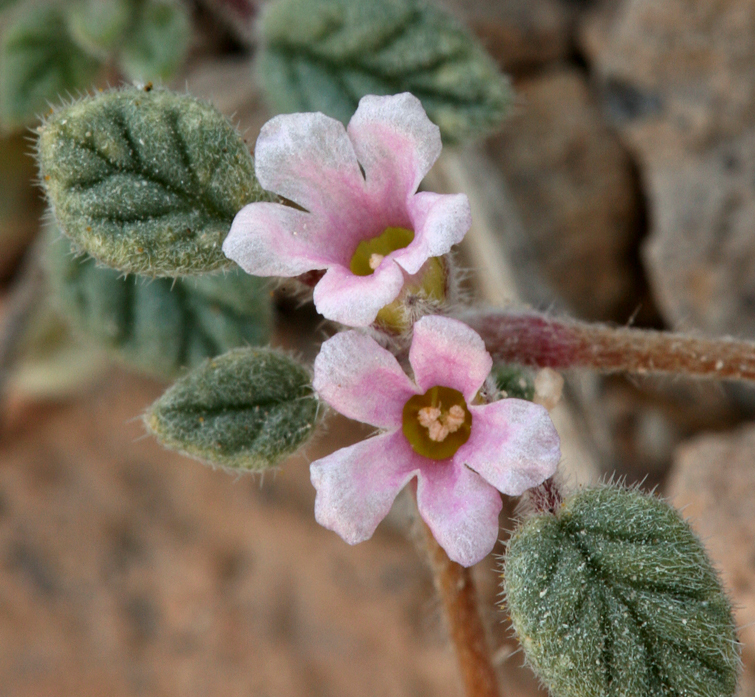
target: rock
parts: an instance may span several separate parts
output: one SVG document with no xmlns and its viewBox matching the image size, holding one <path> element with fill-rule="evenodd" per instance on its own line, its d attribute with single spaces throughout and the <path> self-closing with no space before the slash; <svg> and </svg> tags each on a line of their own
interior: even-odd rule
<svg viewBox="0 0 755 697">
<path fill-rule="evenodd" d="M 153 439 L 145 437 L 139 416 L 163 387 L 114 370 L 85 396 L 59 403 L 15 402 L 7 412 L 0 450 L 0 652 L 1 693 L 20 696 L 141 695 L 234 697 L 238 695 L 393 697 L 454 697 L 460 693 L 460 681 L 428 570 L 404 532 L 382 524 L 372 540 L 353 547 L 315 523 L 308 462 L 360 439 L 370 431 L 342 418 L 330 420 L 328 432 L 275 473 L 260 479 L 216 470 L 162 449 Z M 503 658 L 517 650 L 499 612 L 497 560 L 489 556 L 474 571 L 483 580 L 480 597 L 494 624 L 495 648 Z M 501 681 L 511 697 L 537 696 L 536 681 L 516 657 L 501 665 Z M 510 529 L 514 523 L 506 517 L 501 526 Z"/>
<path fill-rule="evenodd" d="M 749 0 L 699 0 L 694 3 L 672 0 L 660 3 L 649 0 L 627 0 L 617 7 L 605 9 L 582 28 L 582 44 L 593 57 L 604 93 L 606 111 L 639 161 L 642 177 L 647 189 L 651 234 L 644 250 L 644 260 L 655 296 L 669 324 L 683 323 L 710 332 L 755 336 L 755 235 L 755 86 L 755 5 Z"/>
<path fill-rule="evenodd" d="M 715 564 L 721 571 L 723 580 L 731 595 L 743 650 L 744 671 L 740 692 L 743 697 L 752 697 L 755 693 L 755 555 L 755 466 L 755 425 L 751 424 L 732 433 L 702 436 L 689 441 L 677 449 L 667 491 L 676 507 L 683 508 L 693 527 L 703 540 Z"/>
<path fill-rule="evenodd" d="M 598 109 L 592 102 L 585 79 L 578 70 L 560 68 L 540 76 L 516 83 L 519 107 L 506 124 L 502 133 L 490 141 L 490 150 L 502 168 L 522 217 L 525 229 L 531 237 L 536 257 L 553 287 L 573 309 L 586 318 L 626 320 L 637 304 L 631 254 L 638 231 L 639 202 L 630 159 L 615 136 L 604 123 Z"/>
<path fill-rule="evenodd" d="M 5 280 L 12 274 L 26 246 L 39 229 L 39 219 L 42 212 L 42 204 L 39 190 L 35 187 L 36 169 L 31 149 L 21 135 L 0 138 L 0 215 L 0 281 Z"/>
<path fill-rule="evenodd" d="M 481 0 L 471 3 L 466 0 L 440 0 L 440 4 L 454 13 L 482 39 L 487 49 L 505 72 L 519 73 L 534 69 L 550 62 L 565 59 L 570 49 L 570 37 L 574 11 L 562 0 Z"/>
</svg>

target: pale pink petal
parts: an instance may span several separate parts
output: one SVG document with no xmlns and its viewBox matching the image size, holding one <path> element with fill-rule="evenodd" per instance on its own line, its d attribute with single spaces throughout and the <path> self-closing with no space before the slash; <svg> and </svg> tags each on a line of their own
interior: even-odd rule
<svg viewBox="0 0 755 697">
<path fill-rule="evenodd" d="M 230 231 L 223 244 L 223 253 L 238 264 L 248 273 L 260 276 L 295 276 L 310 270 L 326 268 L 332 262 L 327 258 L 326 251 L 318 245 L 317 223 L 313 216 L 290 207 L 275 203 L 261 202 L 247 205 L 234 218 Z"/>
<path fill-rule="evenodd" d="M 465 566 L 472 566 L 492 551 L 498 537 L 498 515 L 502 507 L 500 494 L 471 470 L 450 460 L 438 461 L 426 461 L 418 477 L 417 498 L 419 512 L 430 528 L 435 538 L 451 559 Z"/>
<path fill-rule="evenodd" d="M 331 320 L 350 326 L 358 327 L 370 325 L 376 318 L 378 311 L 398 297 L 404 283 L 404 275 L 400 268 L 393 262 L 381 264 L 372 275 L 361 276 L 354 275 L 350 270 L 340 265 L 331 267 L 315 288 L 313 297 L 315 306 L 319 313 Z"/>
<path fill-rule="evenodd" d="M 470 205 L 467 196 L 463 194 L 442 195 L 429 192 L 420 192 L 411 198 L 408 204 L 408 210 L 415 236 L 413 242 L 406 248 L 395 253 L 393 257 L 408 273 L 415 274 L 429 257 L 441 256 L 449 252 L 454 245 L 460 242 L 471 227 L 472 221 Z"/>
<path fill-rule="evenodd" d="M 390 190 L 403 202 L 415 191 L 440 154 L 442 146 L 439 128 L 429 120 L 419 100 L 409 92 L 388 97 L 368 95 L 360 100 L 359 105 L 348 126 L 348 133 L 359 161 L 364 169 L 368 188 L 372 192 Z"/>
<path fill-rule="evenodd" d="M 319 113 L 277 115 L 263 126 L 255 146 L 255 172 L 262 187 L 294 202 L 311 212 L 319 214 L 331 214 L 365 196 L 364 182 L 354 150 L 343 125 L 338 121 Z"/>
<path fill-rule="evenodd" d="M 443 386 L 455 389 L 463 394 L 467 402 L 471 402 L 492 369 L 492 360 L 485 348 L 483 340 L 469 327 L 460 321 L 440 316 L 425 316 L 414 325 L 414 332 L 409 356 L 409 360 L 414 372 L 415 381 L 423 393 L 434 386 Z"/>
<path fill-rule="evenodd" d="M 319 524 L 337 533 L 348 543 L 353 545 L 370 538 L 381 520 L 387 515 L 395 498 L 400 491 L 418 472 L 422 459 L 413 451 L 400 431 L 397 431 L 367 439 L 314 462 L 310 466 L 311 481 L 317 491 L 315 506 L 315 518 Z"/>
<path fill-rule="evenodd" d="M 558 434 L 545 408 L 527 401 L 516 399 L 504 399 L 488 405 L 469 407 L 472 414 L 472 428 L 470 438 L 454 455 L 454 460 L 471 468 L 498 490 L 509 495 L 520 495 L 529 488 L 535 487 L 554 474 L 560 459 L 560 442 Z"/>
<path fill-rule="evenodd" d="M 386 429 L 401 428 L 403 408 L 408 399 L 417 394 L 417 388 L 403 371 L 393 354 L 381 347 L 370 337 L 355 331 L 341 332 L 323 343 L 314 364 L 314 388 L 321 398 L 337 411 L 352 419 Z"/>
</svg>

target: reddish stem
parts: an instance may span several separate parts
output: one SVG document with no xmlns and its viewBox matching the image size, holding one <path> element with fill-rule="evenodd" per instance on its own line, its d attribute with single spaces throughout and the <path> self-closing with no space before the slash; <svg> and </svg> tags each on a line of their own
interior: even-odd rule
<svg viewBox="0 0 755 697">
<path fill-rule="evenodd" d="M 699 338 L 667 332 L 613 327 L 553 317 L 533 312 L 488 311 L 468 314 L 462 318 L 481 335 L 494 360 L 531 366 L 561 369 L 584 367 L 603 372 L 628 372 L 638 374 L 657 374 L 672 373 L 698 377 L 738 380 L 755 380 L 755 343 L 728 338 L 716 339 Z"/>
<path fill-rule="evenodd" d="M 528 491 L 527 494 L 529 501 L 537 512 L 542 512 L 555 513 L 563 502 L 563 497 L 553 477 L 551 477 L 538 486 Z"/>
<path fill-rule="evenodd" d="M 436 588 L 442 601 L 449 627 L 450 637 L 454 645 L 460 669 L 466 697 L 499 697 L 498 685 L 478 607 L 477 594 L 470 570 L 450 560 L 445 552 L 435 539 L 428 526 L 422 520 L 427 556 L 432 570 Z"/>
</svg>

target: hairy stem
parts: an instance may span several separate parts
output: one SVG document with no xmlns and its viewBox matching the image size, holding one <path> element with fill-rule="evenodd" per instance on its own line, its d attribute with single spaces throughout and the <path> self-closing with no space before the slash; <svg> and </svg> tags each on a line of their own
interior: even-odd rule
<svg viewBox="0 0 755 697">
<path fill-rule="evenodd" d="M 494 360 L 531 366 L 561 369 L 584 367 L 603 372 L 626 372 L 643 375 L 672 373 L 704 378 L 739 380 L 755 380 L 755 343 L 727 338 L 708 339 L 667 332 L 613 327 L 553 317 L 534 312 L 494 311 L 470 312 L 462 318 L 481 335 Z"/>
<path fill-rule="evenodd" d="M 450 637 L 453 643 L 459 664 L 466 697 L 499 697 L 498 684 L 477 603 L 477 594 L 470 570 L 450 560 L 446 553 L 438 543 L 427 525 L 421 520 L 424 536 L 425 547 L 433 575 L 436 588 L 442 601 L 449 628 Z"/>
</svg>

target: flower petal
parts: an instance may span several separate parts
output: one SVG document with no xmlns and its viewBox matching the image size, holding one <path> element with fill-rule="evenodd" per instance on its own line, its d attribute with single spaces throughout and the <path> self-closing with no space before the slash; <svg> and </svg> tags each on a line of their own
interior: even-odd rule
<svg viewBox="0 0 755 697">
<path fill-rule="evenodd" d="M 311 481 L 317 492 L 315 504 L 315 518 L 319 524 L 337 533 L 348 543 L 352 545 L 370 538 L 381 520 L 387 515 L 395 498 L 400 491 L 418 472 L 421 458 L 413 452 L 400 430 L 367 439 L 314 462 L 310 466 Z"/>
<path fill-rule="evenodd" d="M 415 235 L 413 242 L 406 248 L 394 254 L 395 259 L 409 274 L 415 274 L 429 257 L 440 256 L 449 252 L 454 245 L 460 242 L 471 227 L 472 221 L 470 205 L 467 196 L 463 194 L 443 195 L 430 192 L 420 192 L 411 198 L 408 204 L 409 215 Z"/>
<path fill-rule="evenodd" d="M 327 215 L 350 208 L 353 200 L 364 197 L 364 182 L 354 150 L 343 125 L 338 121 L 319 113 L 300 113 L 275 116 L 262 127 L 255 148 L 255 172 L 260 183 L 264 188 L 288 199 L 314 213 Z"/>
<path fill-rule="evenodd" d="M 467 402 L 471 402 L 492 368 L 492 361 L 480 336 L 462 322 L 441 316 L 425 316 L 414 325 L 414 334 L 409 356 L 409 360 L 414 372 L 415 381 L 423 392 L 435 386 L 446 386 L 457 390 L 463 394 Z"/>
<path fill-rule="evenodd" d="M 348 125 L 348 133 L 359 161 L 364 168 L 368 189 L 373 192 L 391 189 L 402 202 L 415 191 L 440 154 L 442 146 L 439 128 L 429 120 L 419 100 L 409 92 L 391 96 L 379 96 L 369 95 L 362 98 L 356 111 Z"/>
<path fill-rule="evenodd" d="M 560 439 L 545 407 L 520 399 L 504 399 L 491 404 L 469 407 L 473 417 L 470 439 L 454 454 L 454 460 L 471 468 L 498 490 L 509 495 L 519 495 L 528 489 L 538 485 L 554 474 L 560 459 Z"/>
<path fill-rule="evenodd" d="M 235 216 L 231 229 L 223 244 L 223 253 L 238 264 L 248 273 L 260 276 L 295 276 L 310 270 L 327 268 L 332 262 L 327 258 L 326 251 L 317 246 L 316 222 L 312 215 L 277 203 L 260 202 L 247 205 Z"/>
<path fill-rule="evenodd" d="M 404 275 L 400 267 L 393 263 L 382 263 L 373 274 L 365 276 L 357 276 L 341 265 L 331 267 L 315 287 L 313 298 L 317 311 L 325 317 L 348 326 L 360 327 L 370 325 L 376 318 L 378 312 L 398 296 L 404 284 Z"/>
<path fill-rule="evenodd" d="M 381 428 L 401 428 L 403 408 L 407 401 L 417 393 L 417 388 L 403 371 L 393 354 L 383 348 L 372 338 L 354 330 L 337 334 L 323 344 L 314 364 L 314 389 L 332 408 L 348 417 Z"/>
<path fill-rule="evenodd" d="M 498 515 L 502 507 L 501 495 L 474 472 L 450 459 L 425 464 L 418 477 L 417 498 L 419 512 L 430 528 L 435 538 L 451 559 L 465 566 L 471 566 L 485 557 L 493 548 L 498 537 Z"/>
</svg>

